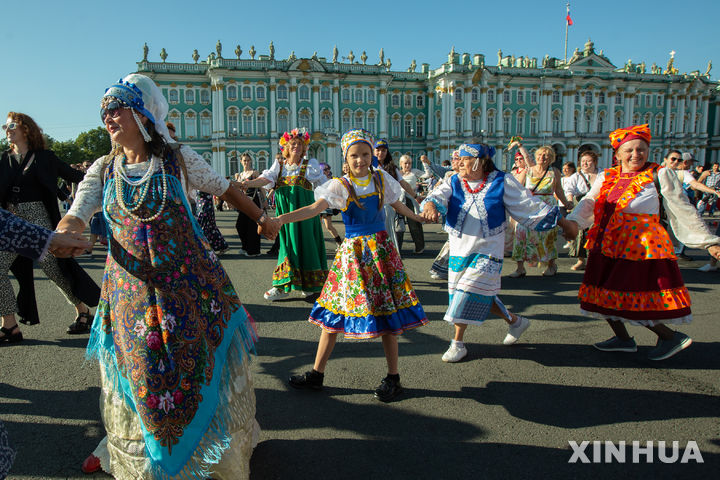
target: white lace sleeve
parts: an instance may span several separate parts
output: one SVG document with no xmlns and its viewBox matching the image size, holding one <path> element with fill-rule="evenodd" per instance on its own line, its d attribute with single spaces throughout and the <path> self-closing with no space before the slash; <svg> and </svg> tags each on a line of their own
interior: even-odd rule
<svg viewBox="0 0 720 480">
<path fill-rule="evenodd" d="M 384 197 L 384 204 L 391 204 L 400 199 L 404 195 L 404 191 L 400 183 L 387 172 L 384 170 L 380 170 L 382 177 L 383 175 L 384 191 L 383 193 Z"/>
<path fill-rule="evenodd" d="M 509 215 L 520 224 L 532 230 L 551 213 L 551 207 L 540 200 L 521 184 L 511 174 L 505 174 L 504 179 L 503 202 Z"/>
<path fill-rule="evenodd" d="M 229 181 L 216 172 L 198 153 L 188 146 L 182 145 L 181 150 L 187 171 L 188 177 L 189 189 L 195 189 L 218 196 L 224 195 L 229 186 Z"/>
<path fill-rule="evenodd" d="M 604 172 L 600 172 L 597 176 L 590 190 L 574 208 L 567 218 L 577 223 L 580 229 L 586 229 L 593 225 L 594 221 L 594 216 L 595 200 L 597 197 L 604 181 Z"/>
<path fill-rule="evenodd" d="M 274 162 L 270 168 L 263 171 L 260 177 L 271 182 L 264 187 L 267 189 L 271 189 L 274 187 L 282 168 L 278 160 L 274 160 Z"/>
<path fill-rule="evenodd" d="M 660 168 L 658 172 L 658 179 L 663 199 L 663 203 L 673 232 L 679 241 L 691 248 L 707 248 L 713 245 L 720 245 L 720 238 L 710 233 L 705 223 L 701 218 L 698 212 L 689 202 L 683 190 L 681 181 L 673 171 L 667 168 Z"/>
<path fill-rule="evenodd" d="M 100 157 L 91 166 L 86 173 L 83 181 L 78 184 L 77 190 L 71 208 L 66 214 L 79 218 L 86 224 L 88 223 L 93 214 L 100 210 L 102 205 L 103 187 L 103 181 L 102 176 L 104 172 L 103 165 L 104 157 Z"/>
<path fill-rule="evenodd" d="M 322 199 L 327 201 L 330 208 L 338 209 L 344 211 L 347 206 L 347 201 L 349 194 L 345 187 L 339 179 L 335 178 L 326 182 L 315 189 L 314 191 L 315 201 Z"/>
<path fill-rule="evenodd" d="M 306 169 L 305 176 L 308 181 L 312 183 L 313 187 L 319 186 L 326 182 L 327 178 L 324 173 L 317 160 L 313 158 L 309 160 L 308 165 Z"/>
</svg>

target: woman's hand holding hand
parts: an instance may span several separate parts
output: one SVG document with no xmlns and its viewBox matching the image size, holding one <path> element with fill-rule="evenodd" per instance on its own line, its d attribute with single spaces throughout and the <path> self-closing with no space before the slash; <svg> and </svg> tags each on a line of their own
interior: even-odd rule
<svg viewBox="0 0 720 480">
<path fill-rule="evenodd" d="M 714 245 L 708 248 L 708 253 L 713 257 L 719 260 L 720 260 L 720 245 Z"/>
<path fill-rule="evenodd" d="M 431 223 L 435 223 L 439 222 L 440 218 L 441 217 L 434 204 L 430 202 L 426 203 L 420 216 L 427 222 Z"/>
<path fill-rule="evenodd" d="M 574 240 L 577 236 L 579 232 L 579 228 L 578 224 L 574 221 L 563 218 L 558 221 L 558 225 L 563 229 L 563 235 L 565 239 L 570 240 Z"/>
</svg>

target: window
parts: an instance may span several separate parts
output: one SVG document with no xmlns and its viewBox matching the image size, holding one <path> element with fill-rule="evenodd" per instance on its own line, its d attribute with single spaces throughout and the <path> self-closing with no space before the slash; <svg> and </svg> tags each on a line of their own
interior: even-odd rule
<svg viewBox="0 0 720 480">
<path fill-rule="evenodd" d="M 201 90 L 200 93 L 200 103 L 204 105 L 206 105 L 210 103 L 210 92 L 207 90 Z"/>
<path fill-rule="evenodd" d="M 425 104 L 424 99 L 424 95 L 416 95 L 416 107 L 419 108 L 424 108 Z"/>
<path fill-rule="evenodd" d="M 573 123 L 574 131 L 577 132 L 579 131 L 579 127 L 578 122 L 579 113 L 580 112 L 576 111 L 574 113 Z"/>
<path fill-rule="evenodd" d="M 231 108 L 228 112 L 227 123 L 228 121 L 228 133 L 233 135 L 239 132 L 239 125 L 238 123 L 239 119 L 237 110 L 235 108 Z"/>
<path fill-rule="evenodd" d="M 278 113 L 277 119 L 278 131 L 280 132 L 284 132 L 289 131 L 288 115 L 286 111 L 282 111 Z"/>
<path fill-rule="evenodd" d="M 538 92 L 536 91 L 531 91 L 530 98 L 530 100 L 531 104 L 536 105 L 538 104 Z"/>
<path fill-rule="evenodd" d="M 639 113 L 635 113 L 633 116 L 632 121 L 633 121 L 633 125 L 637 125 L 640 124 L 640 117 Z"/>
<path fill-rule="evenodd" d="M 342 117 L 342 131 L 345 132 L 349 131 L 351 128 L 351 119 L 350 114 L 348 111 L 344 111 Z"/>
<path fill-rule="evenodd" d="M 652 120 L 652 116 L 651 113 L 646 113 L 644 116 L 643 123 L 646 124 L 650 125 Z"/>
<path fill-rule="evenodd" d="M 367 92 L 367 102 L 371 104 L 374 104 L 376 101 L 376 91 L 373 89 L 369 89 Z"/>
<path fill-rule="evenodd" d="M 598 103 L 601 104 L 605 104 L 606 102 L 606 97 L 605 92 L 600 91 L 598 95 Z"/>
<path fill-rule="evenodd" d="M 622 104 L 623 102 L 623 94 L 619 92 L 619 93 L 616 94 L 616 98 L 615 100 L 616 104 Z M 616 127 L 619 128 L 621 127 Z"/>
<path fill-rule="evenodd" d="M 172 111 L 169 115 L 169 121 L 173 123 L 173 124 L 176 128 L 176 136 L 181 139 L 181 134 L 180 130 L 181 126 L 180 115 L 177 111 Z"/>
<path fill-rule="evenodd" d="M 359 129 L 364 127 L 364 115 L 362 111 L 359 111 L 355 113 L 354 120 L 354 128 L 355 128 Z"/>
<path fill-rule="evenodd" d="M 560 91 L 556 90 L 554 90 L 552 94 L 552 103 L 560 103 L 561 101 Z"/>
<path fill-rule="evenodd" d="M 656 101 L 656 105 L 659 107 L 663 107 L 664 98 L 663 95 L 657 95 Z"/>
<path fill-rule="evenodd" d="M 479 113 L 478 112 L 474 112 L 471 118 L 472 124 L 472 128 L 473 134 L 480 134 L 482 129 L 481 124 L 481 117 Z"/>
<path fill-rule="evenodd" d="M 488 135 L 494 135 L 496 130 L 496 125 L 495 112 L 493 111 L 489 111 L 488 114 L 488 124 L 487 122 L 488 130 Z"/>
<path fill-rule="evenodd" d="M 404 100 L 404 107 L 407 108 L 411 108 L 412 106 L 412 95 L 408 94 L 409 93 L 405 93 L 403 94 Z"/>
<path fill-rule="evenodd" d="M 518 135 L 524 135 L 525 132 L 524 127 L 525 119 L 525 115 L 523 111 L 517 113 L 516 122 L 516 128 L 515 133 Z"/>
<path fill-rule="evenodd" d="M 552 133 L 557 135 L 561 133 L 561 115 L 559 111 L 555 111 L 553 114 L 552 119 Z"/>
<path fill-rule="evenodd" d="M 538 120 L 536 115 L 531 115 L 530 120 L 530 135 L 532 136 L 536 136 L 538 131 Z"/>
<path fill-rule="evenodd" d="M 247 136 L 253 134 L 253 117 L 251 111 L 243 111 L 242 128 L 242 133 Z"/>
<path fill-rule="evenodd" d="M 343 88 L 342 90 L 341 97 L 343 103 L 350 103 L 350 90 L 347 88 Z"/>
<path fill-rule="evenodd" d="M 623 121 L 623 112 L 621 111 L 617 111 L 615 117 L 615 124 L 614 129 L 617 129 L 622 127 Z"/>
<path fill-rule="evenodd" d="M 266 129 L 266 115 L 264 110 L 260 110 L 257 114 L 256 122 L 257 128 L 257 135 L 265 135 L 267 130 Z"/>
<path fill-rule="evenodd" d="M 508 104 L 511 102 L 511 92 L 509 89 L 505 89 L 503 92 L 503 103 Z"/>
<path fill-rule="evenodd" d="M 517 93 L 517 103 L 520 104 L 524 104 L 525 102 L 525 94 L 524 90 L 518 90 Z"/>
<path fill-rule="evenodd" d="M 298 100 L 303 101 L 309 101 L 310 97 L 310 90 L 308 86 L 306 85 L 301 85 L 298 89 Z"/>
<path fill-rule="evenodd" d="M 441 119 L 440 112 L 437 112 L 436 115 L 436 119 L 435 124 L 436 122 L 436 128 L 435 130 L 438 137 L 439 137 L 442 129 L 441 127 L 442 125 Z"/>
<path fill-rule="evenodd" d="M 357 103 L 362 103 L 363 101 L 363 93 L 362 89 L 358 88 L 357 87 L 354 91 L 354 102 Z"/>
<path fill-rule="evenodd" d="M 592 114 L 590 110 L 586 110 L 584 116 L 584 132 L 590 132 L 591 130 L 591 124 Z"/>
<path fill-rule="evenodd" d="M 279 85 L 277 88 L 277 99 L 280 100 L 287 100 L 288 98 L 288 89 L 286 85 Z M 287 130 L 283 130 L 283 132 L 285 131 Z"/>
<path fill-rule="evenodd" d="M 243 86 L 242 89 L 242 98 L 244 101 L 248 101 L 252 99 L 252 90 L 250 86 Z"/>
<path fill-rule="evenodd" d="M 258 170 L 262 171 L 266 169 L 267 169 L 267 153 L 261 151 L 258 155 L 257 162 L 257 166 Z"/>
<path fill-rule="evenodd" d="M 653 135 L 660 135 L 662 131 L 663 120 L 663 116 L 662 114 L 658 114 L 655 119 Z"/>
<path fill-rule="evenodd" d="M 488 90 L 487 95 L 487 102 L 492 104 L 496 102 L 496 95 L 494 90 Z"/>
<path fill-rule="evenodd" d="M 377 132 L 377 121 L 376 116 L 374 112 L 369 112 L 367 118 L 367 130 L 368 130 L 373 133 Z"/>
<path fill-rule="evenodd" d="M 505 112 L 503 116 L 503 131 L 507 134 L 511 133 L 510 132 L 511 119 L 511 115 L 509 112 Z"/>
<path fill-rule="evenodd" d="M 576 92 L 575 95 L 575 100 L 574 100 L 576 104 L 580 102 L 580 96 L 579 92 Z"/>
<path fill-rule="evenodd" d="M 645 97 L 645 107 L 649 107 L 648 108 L 652 106 L 651 104 L 652 102 L 651 96 L 650 94 L 646 94 Z"/>
<path fill-rule="evenodd" d="M 331 97 L 331 90 L 329 86 L 322 86 L 320 90 L 320 100 L 323 101 L 330 101 Z"/>
<path fill-rule="evenodd" d="M 597 133 L 603 133 L 605 129 L 605 114 L 606 113 L 602 112 L 598 115 L 597 124 Z"/>
<path fill-rule="evenodd" d="M 587 91 L 585 94 L 585 103 L 588 104 L 592 104 L 593 102 L 593 95 L 592 91 Z"/>
<path fill-rule="evenodd" d="M 175 104 L 179 103 L 179 94 L 177 89 L 172 89 L 170 90 L 169 91 L 168 98 L 168 102 L 171 104 Z"/>
<path fill-rule="evenodd" d="M 185 92 L 185 103 L 191 105 L 195 103 L 195 93 L 194 89 L 186 89 Z"/>
<path fill-rule="evenodd" d="M 229 101 L 233 101 L 237 100 L 237 87 L 234 85 L 229 85 L 226 90 L 227 98 Z"/>
<path fill-rule="evenodd" d="M 392 94 L 391 97 L 391 107 L 395 108 L 399 108 L 400 106 L 400 101 L 399 94 Z"/>
<path fill-rule="evenodd" d="M 476 102 L 480 101 L 480 90 L 476 87 L 474 87 L 471 92 L 471 100 L 472 102 Z"/>
<path fill-rule="evenodd" d="M 201 130 L 201 136 L 207 138 L 211 136 L 211 118 L 209 114 L 203 114 L 201 118 L 200 124 Z"/>
<path fill-rule="evenodd" d="M 185 130 L 187 138 L 195 138 L 197 135 L 196 118 L 194 113 L 191 110 L 190 112 L 186 112 L 185 117 Z"/>
<path fill-rule="evenodd" d="M 412 116 L 406 116 L 404 122 L 404 136 L 405 138 L 409 138 L 413 136 L 413 120 Z"/>
<path fill-rule="evenodd" d="M 332 122 L 331 124 L 332 120 L 330 113 L 327 111 L 323 111 L 321 114 L 321 129 L 327 129 L 331 128 Z"/>
<path fill-rule="evenodd" d="M 640 95 L 638 95 L 636 94 L 633 99 L 634 105 L 635 107 L 639 107 L 640 105 Z"/>
<path fill-rule="evenodd" d="M 676 108 L 677 104 L 677 100 L 675 96 L 672 96 L 671 99 L 671 108 Z"/>
<path fill-rule="evenodd" d="M 298 124 L 299 128 L 303 128 L 309 131 L 310 129 L 310 115 L 308 111 L 304 110 L 299 114 L 298 119 Z"/>
<path fill-rule="evenodd" d="M 258 86 L 256 89 L 256 99 L 259 101 L 264 101 L 266 97 L 266 91 L 264 86 Z"/>
<path fill-rule="evenodd" d="M 416 137 L 421 138 L 425 137 L 425 121 L 424 116 L 420 115 L 416 118 L 415 126 L 416 124 L 415 133 Z"/>
<path fill-rule="evenodd" d="M 238 167 L 238 162 L 237 153 L 236 151 L 232 151 L 230 152 L 231 156 L 229 160 L 229 174 L 232 175 L 239 172 Z"/>
<path fill-rule="evenodd" d="M 454 92 L 455 101 L 458 102 L 463 102 L 463 92 L 462 88 L 456 88 Z"/>
<path fill-rule="evenodd" d="M 396 138 L 400 136 L 400 118 L 398 115 L 394 115 L 392 119 L 391 124 L 391 135 Z"/>
</svg>

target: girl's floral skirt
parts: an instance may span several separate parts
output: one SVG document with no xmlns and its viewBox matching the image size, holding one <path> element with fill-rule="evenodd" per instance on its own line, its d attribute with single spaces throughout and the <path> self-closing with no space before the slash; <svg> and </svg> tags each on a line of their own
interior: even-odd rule
<svg viewBox="0 0 720 480">
<path fill-rule="evenodd" d="M 339 249 L 321 293 L 311 312 L 309 321 L 332 333 L 343 333 L 346 338 L 373 338 L 388 334 L 398 335 L 407 330 L 424 325 L 428 320 L 406 273 L 399 255 L 385 230 L 368 235 L 346 238 Z"/>
</svg>

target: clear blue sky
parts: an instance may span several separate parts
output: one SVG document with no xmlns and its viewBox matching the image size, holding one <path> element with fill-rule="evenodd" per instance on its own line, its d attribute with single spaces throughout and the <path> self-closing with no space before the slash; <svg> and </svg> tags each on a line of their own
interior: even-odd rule
<svg viewBox="0 0 720 480">
<path fill-rule="evenodd" d="M 336 43 L 342 57 L 352 49 L 357 57 L 366 49 L 370 62 L 376 62 L 381 46 L 395 69 L 406 69 L 413 59 L 438 67 L 454 45 L 457 53 L 482 53 L 494 65 L 500 48 L 504 54 L 542 58 L 546 54 L 562 59 L 565 29 L 565 1 L 534 0 L 389 1 L 342 2 L 338 1 L 226 1 L 103 0 L 35 1 L 8 0 L 1 7 L 2 66 L 0 70 L 0 115 L 12 110 L 30 114 L 49 135 L 59 140 L 74 139 L 80 132 L 99 126 L 99 102 L 106 86 L 134 70 L 142 55 L 142 43 L 148 42 L 151 60 L 159 61 L 160 48 L 166 47 L 169 61 L 190 62 L 193 48 L 205 59 L 221 39 L 224 56 L 232 57 L 236 44 L 242 45 L 244 59 L 252 44 L 260 54 L 267 54 L 269 42 L 273 40 L 278 58 L 287 58 L 293 49 L 298 57 L 310 57 L 314 51 L 329 58 Z M 720 77 L 720 37 L 717 33 L 720 10 L 719 0 L 672 1 L 668 0 L 587 0 L 570 2 L 573 21 L 569 35 L 569 55 L 575 47 L 581 48 L 588 38 L 618 67 L 630 60 L 665 66 L 671 50 L 676 50 L 675 65 L 682 72 L 705 71 L 709 59 L 713 61 L 712 79 Z"/>
</svg>

